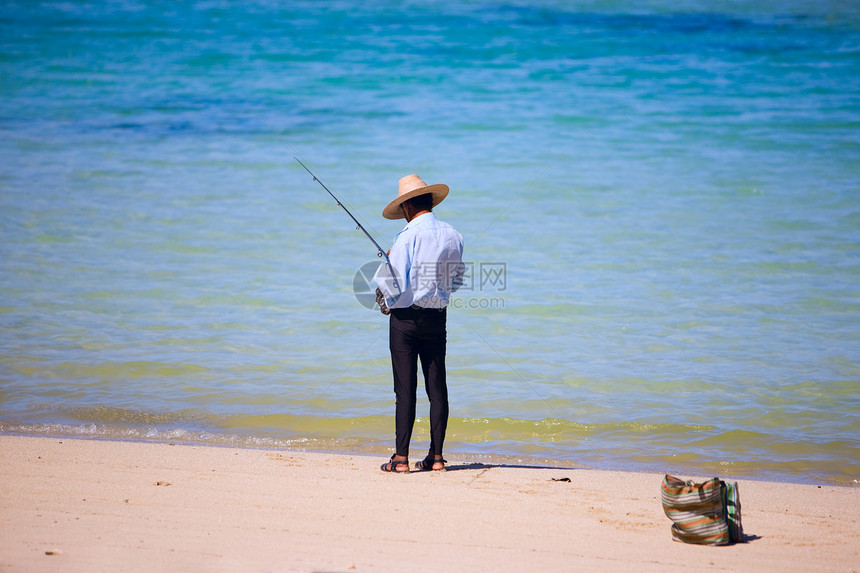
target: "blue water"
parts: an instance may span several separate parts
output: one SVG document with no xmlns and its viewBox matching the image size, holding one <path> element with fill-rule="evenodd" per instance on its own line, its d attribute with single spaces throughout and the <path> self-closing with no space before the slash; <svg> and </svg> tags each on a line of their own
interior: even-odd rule
<svg viewBox="0 0 860 573">
<path fill-rule="evenodd" d="M 404 174 L 452 187 L 436 214 L 463 233 L 472 279 L 449 313 L 449 372 L 452 412 L 447 451 L 463 457 L 503 457 L 590 466 L 856 484 L 860 476 L 860 15 L 854 2 L 688 2 L 294 2 L 290 3 L 6 2 L 0 18 L 0 432 L 164 440 L 389 454 L 393 441 L 393 405 L 385 319 L 354 296 L 376 249 L 292 156 L 302 157 L 385 247 L 402 225 L 380 217 Z M 426 404 L 422 403 L 414 444 L 416 451 L 427 447 Z"/>
</svg>

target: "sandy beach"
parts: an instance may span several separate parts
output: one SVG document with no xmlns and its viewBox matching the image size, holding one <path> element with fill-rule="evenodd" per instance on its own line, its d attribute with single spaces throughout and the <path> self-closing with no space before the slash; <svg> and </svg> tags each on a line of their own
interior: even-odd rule
<svg viewBox="0 0 860 573">
<path fill-rule="evenodd" d="M 660 474 L 482 464 L 450 458 L 448 471 L 389 475 L 377 470 L 384 459 L 364 456 L 0 435 L 2 483 L 0 493 L 0 571 L 385 571 L 403 569 L 414 571 L 678 571 L 685 570 L 742 571 L 857 571 L 860 566 L 860 488 L 739 480 L 746 542 L 727 547 L 701 547 L 674 542 L 659 500 Z"/>
</svg>

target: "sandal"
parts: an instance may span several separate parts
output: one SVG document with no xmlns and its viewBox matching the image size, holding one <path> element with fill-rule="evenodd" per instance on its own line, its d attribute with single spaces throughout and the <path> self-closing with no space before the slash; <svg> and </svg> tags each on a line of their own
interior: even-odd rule
<svg viewBox="0 0 860 573">
<path fill-rule="evenodd" d="M 443 459 L 435 459 L 431 453 L 421 461 L 415 463 L 415 469 L 421 471 L 442 471 L 446 470 L 446 469 L 444 464 L 448 462 Z M 438 464 L 441 463 L 442 467 L 434 467 L 434 465 Z"/>
<path fill-rule="evenodd" d="M 391 460 L 386 463 L 381 465 L 380 468 L 383 472 L 396 473 L 409 473 L 409 464 L 408 460 L 395 460 L 395 455 L 392 455 Z M 405 466 L 405 470 L 396 469 L 400 466 Z"/>
</svg>

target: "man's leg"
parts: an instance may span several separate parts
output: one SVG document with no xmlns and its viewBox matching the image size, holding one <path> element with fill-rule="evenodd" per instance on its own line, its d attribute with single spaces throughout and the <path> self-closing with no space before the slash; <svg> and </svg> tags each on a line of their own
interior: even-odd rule
<svg viewBox="0 0 860 573">
<path fill-rule="evenodd" d="M 425 387 L 430 404 L 430 429 L 431 437 L 430 452 L 441 459 L 449 414 L 449 408 L 445 361 L 446 349 L 446 320 L 445 311 L 436 314 L 435 312 L 421 324 L 421 343 L 419 352 L 425 383 Z"/>
<path fill-rule="evenodd" d="M 407 459 L 416 413 L 417 367 L 418 352 L 416 346 L 416 325 L 414 320 L 409 318 L 402 318 L 403 313 L 395 309 L 390 316 L 389 344 L 391 356 L 396 403 L 395 418 L 396 455 Z"/>
</svg>

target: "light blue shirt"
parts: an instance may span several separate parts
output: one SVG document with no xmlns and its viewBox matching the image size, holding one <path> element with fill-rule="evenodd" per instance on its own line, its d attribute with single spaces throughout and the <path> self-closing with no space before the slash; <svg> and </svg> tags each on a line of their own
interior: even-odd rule
<svg viewBox="0 0 860 573">
<path fill-rule="evenodd" d="M 462 261 L 463 237 L 450 225 L 440 220 L 431 212 L 414 218 L 396 236 L 389 254 L 390 267 L 383 262 L 374 277 L 374 281 L 382 292 L 389 308 L 405 308 L 415 305 L 427 308 L 446 308 L 452 294 L 462 285 L 465 266 Z"/>
</svg>

